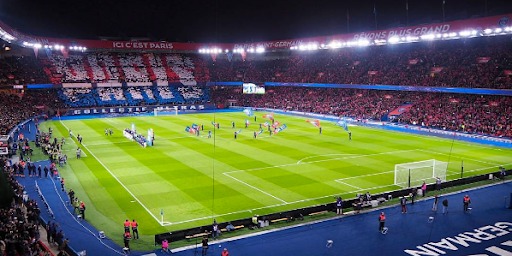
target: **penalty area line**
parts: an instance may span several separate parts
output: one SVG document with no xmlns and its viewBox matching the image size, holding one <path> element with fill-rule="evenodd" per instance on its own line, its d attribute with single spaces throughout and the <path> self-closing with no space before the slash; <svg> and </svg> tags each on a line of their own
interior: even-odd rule
<svg viewBox="0 0 512 256">
<path fill-rule="evenodd" d="M 343 184 L 356 189 L 361 190 L 362 188 L 352 185 L 351 185 L 340 180 L 335 180 L 335 182 L 339 182 L 337 183 Z"/>
<path fill-rule="evenodd" d="M 288 204 L 288 202 L 273 195 L 267 192 L 256 187 L 245 182 L 240 180 L 240 179 L 235 178 L 230 175 L 226 173 L 222 173 L 225 175 L 247 186 L 262 193 L 275 199 L 283 203 L 284 204 Z"/>
</svg>

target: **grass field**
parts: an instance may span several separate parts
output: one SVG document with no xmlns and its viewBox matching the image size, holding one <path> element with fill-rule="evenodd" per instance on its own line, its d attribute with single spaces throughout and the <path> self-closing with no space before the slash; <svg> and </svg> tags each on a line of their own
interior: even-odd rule
<svg viewBox="0 0 512 256">
<path fill-rule="evenodd" d="M 158 116 L 105 118 L 44 122 L 41 126 L 42 131 L 52 127 L 56 136 L 68 138 L 65 148 L 70 160 L 67 166 L 61 170 L 61 175 L 66 178 L 66 186 L 76 191 L 78 197 L 86 202 L 88 220 L 116 241 L 121 242 L 122 224 L 125 219 L 135 219 L 139 222 L 142 239 L 131 242 L 134 249 L 148 249 L 153 243 L 154 234 L 197 226 L 211 224 L 213 219 L 221 222 L 320 204 L 333 202 L 333 196 L 340 195 L 346 199 L 355 197 L 356 193 L 370 192 L 375 193 L 399 189 L 393 183 L 395 164 L 432 159 L 448 162 L 448 179 L 460 178 L 461 161 L 464 161 L 464 175 L 469 176 L 497 170 L 500 165 L 511 168 L 512 150 L 431 137 L 400 133 L 355 126 L 350 127 L 353 139 L 349 141 L 346 131 L 332 123 L 322 122 L 323 133 L 302 118 L 275 114 L 275 120 L 289 127 L 273 137 L 266 131 L 254 140 L 253 131 L 259 130 L 259 122 L 263 122 L 262 113 L 257 113 L 258 123 L 251 119 L 249 128 L 244 128 L 245 113 L 225 113 L 192 114 L 173 116 Z M 133 122 L 144 136 L 151 127 L 155 132 L 155 147 L 143 148 L 135 142 L 128 141 L 122 134 L 122 129 L 129 128 Z M 76 142 L 68 137 L 68 129 L 84 138 L 82 147 L 86 156 L 79 160 L 74 159 Z M 193 123 L 203 124 L 204 128 L 199 137 L 185 132 L 185 128 Z M 114 136 L 105 136 L 104 128 L 113 128 Z M 214 120 L 220 124 L 220 129 L 214 130 L 211 124 Z M 213 130 L 213 138 L 207 138 L 207 130 Z M 242 130 L 235 141 L 234 131 Z M 230 128 L 233 120 L 238 128 Z"/>
</svg>

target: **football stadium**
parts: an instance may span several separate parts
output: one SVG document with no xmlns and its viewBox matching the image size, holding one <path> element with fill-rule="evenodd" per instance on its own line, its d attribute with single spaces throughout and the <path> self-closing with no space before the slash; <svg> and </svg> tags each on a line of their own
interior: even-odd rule
<svg viewBox="0 0 512 256">
<path fill-rule="evenodd" d="M 62 36 L 34 32 L 0 14 L 0 151 L 2 174 L 0 180 L 0 255 L 230 255 L 512 255 L 512 17 L 507 4 L 488 0 L 483 8 L 467 4 L 464 14 L 447 12 L 450 2 L 441 0 L 435 12 L 422 14 L 428 21 L 411 18 L 409 6 L 422 13 L 412 0 L 386 7 L 384 1 L 349 5 L 342 12 L 346 29 L 286 38 L 269 36 L 267 40 L 247 40 L 243 36 L 231 42 L 219 43 L 213 39 L 202 42 L 155 40 L 151 38 L 82 37 L 73 33 Z M 386 8 L 402 8 L 404 23 L 386 22 Z M 359 25 L 357 17 L 370 17 L 366 25 Z"/>
</svg>

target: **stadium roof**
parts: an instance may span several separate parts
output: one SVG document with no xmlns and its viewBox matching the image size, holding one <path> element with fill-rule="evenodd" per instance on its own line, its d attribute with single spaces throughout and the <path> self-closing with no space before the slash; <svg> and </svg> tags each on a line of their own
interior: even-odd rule
<svg viewBox="0 0 512 256">
<path fill-rule="evenodd" d="M 435 0 L 429 1 L 407 0 L 381 0 L 335 1 L 330 0 L 308 1 L 304 0 L 286 1 L 265 0 L 253 1 L 217 0 L 207 1 L 189 0 L 171 1 L 159 0 L 145 1 L 133 1 L 93 0 L 72 2 L 59 0 L 39 1 L 19 0 L 0 1 L 0 20 L 25 33 L 41 36 L 63 38 L 96 39 L 102 36 L 115 37 L 125 40 L 133 37 L 149 39 L 153 41 L 163 40 L 177 42 L 249 42 L 309 37 L 389 28 L 409 25 L 413 25 L 512 13 L 512 5 L 509 0 Z"/>
</svg>

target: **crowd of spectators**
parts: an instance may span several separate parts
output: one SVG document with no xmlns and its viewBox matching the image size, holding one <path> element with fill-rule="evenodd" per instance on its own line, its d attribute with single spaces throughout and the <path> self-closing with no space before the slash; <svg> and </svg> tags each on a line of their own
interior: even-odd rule
<svg viewBox="0 0 512 256">
<path fill-rule="evenodd" d="M 55 91 L 49 90 L 28 90 L 24 93 L 20 93 L 17 91 L 4 90 L 0 92 L 0 134 L 8 134 L 10 130 L 23 121 L 37 115 L 47 115 L 49 109 L 56 110 L 65 106 L 58 100 L 56 92 Z"/>
<path fill-rule="evenodd" d="M 244 60 L 231 61 L 226 58 L 217 58 L 215 62 L 211 60 L 209 64 L 211 80 L 216 81 L 284 82 L 301 83 L 369 84 L 454 87 L 512 89 L 512 50 L 509 46 L 510 37 L 503 37 L 481 38 L 380 46 L 361 48 L 350 48 L 334 50 L 322 50 L 311 52 L 296 51 L 279 54 L 270 53 L 265 57 Z"/>
<path fill-rule="evenodd" d="M 16 55 L 9 56 L 0 56 L 0 85 L 18 85 L 38 83 L 47 83 L 50 81 L 43 71 L 43 70 L 34 56 Z"/>
<path fill-rule="evenodd" d="M 39 225 L 39 218 L 40 210 L 36 202 L 28 198 L 24 188 L 15 178 L 14 170 L 6 158 L 1 158 L 0 163 L 3 167 L 4 174 L 8 183 L 14 191 L 14 197 L 11 206 L 7 208 L 0 209 L 0 247 L 2 247 L 1 255 L 18 255 L 43 256 L 50 255 L 42 245 L 40 240 Z"/>
<path fill-rule="evenodd" d="M 307 52 L 299 51 L 270 52 L 262 55 L 253 55 L 243 58 L 237 55 L 219 54 L 214 59 L 210 55 L 167 53 L 140 53 L 130 52 L 124 53 L 102 52 L 70 53 L 65 56 L 57 52 L 41 55 L 37 59 L 33 56 L 8 56 L 0 59 L 0 84 L 54 83 L 99 82 L 179 82 L 185 85 L 193 86 L 199 82 L 218 81 L 281 82 L 353 84 L 370 84 L 483 88 L 512 89 L 512 50 L 509 46 L 510 37 L 506 36 L 497 36 L 441 41 L 422 42 L 406 44 L 323 50 Z"/>
</svg>

